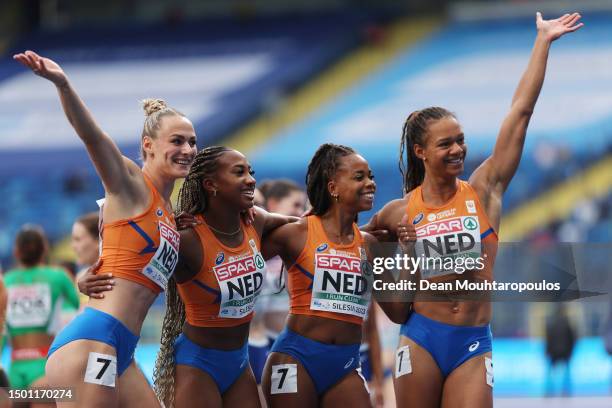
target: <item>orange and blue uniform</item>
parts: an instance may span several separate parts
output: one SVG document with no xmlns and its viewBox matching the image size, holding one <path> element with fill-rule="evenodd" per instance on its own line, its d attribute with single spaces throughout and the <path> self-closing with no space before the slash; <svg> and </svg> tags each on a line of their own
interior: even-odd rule
<svg viewBox="0 0 612 408">
<path fill-rule="evenodd" d="M 308 216 L 307 221 L 307 238 L 304 248 L 294 264 L 288 269 L 288 290 L 290 297 L 290 314 L 316 316 L 361 325 L 366 317 L 371 294 L 371 282 L 363 275 L 368 269 L 367 257 L 362 236 L 356 224 L 353 224 L 354 240 L 348 244 L 336 244 L 329 239 L 318 216 Z M 320 396 L 343 377 L 359 366 L 359 343 L 347 345 L 332 345 L 319 342 L 300 335 L 286 328 L 279 336 L 270 351 L 288 354 L 300 361 L 311 377 Z M 273 389 L 276 383 L 272 381 Z M 272 375 L 275 375 L 273 366 Z"/>
<path fill-rule="evenodd" d="M 186 319 L 189 324 L 196 327 L 234 327 L 249 322 L 252 318 L 256 300 L 261 291 L 265 275 L 265 263 L 260 250 L 260 239 L 254 227 L 242 223 L 243 241 L 238 247 L 229 247 L 220 242 L 206 224 L 202 216 L 195 216 L 201 223 L 195 226 L 194 230 L 198 235 L 204 256 L 200 270 L 191 280 L 178 285 L 178 291 L 185 305 Z M 182 333 L 175 343 L 175 363 L 195 367 L 207 373 L 214 379 L 221 393 L 229 388 L 248 366 L 248 343 L 239 349 L 227 351 L 204 348 L 191 341 Z"/>
<path fill-rule="evenodd" d="M 464 273 L 469 274 L 471 278 L 492 280 L 492 270 L 497 248 L 498 237 L 484 210 L 474 189 L 468 182 L 458 180 L 457 192 L 446 204 L 437 207 L 429 206 L 423 202 L 421 186 L 417 187 L 410 193 L 406 213 L 416 229 L 417 241 L 415 247 L 416 256 L 423 259 L 419 270 L 421 278 L 436 282 L 452 282 L 460 278 Z M 401 326 L 401 334 L 411 339 L 424 348 L 431 354 L 445 376 L 468 359 L 492 350 L 491 342 L 492 338 L 489 325 L 475 327 L 450 325 L 430 319 L 417 313 L 412 313 L 408 320 Z"/>
<path fill-rule="evenodd" d="M 111 273 L 116 277 L 136 282 L 148 288 L 157 294 L 165 288 L 177 262 L 180 237 L 177 231 L 173 215 L 163 199 L 146 175 L 143 176 L 151 194 L 151 202 L 144 212 L 134 217 L 103 224 L 101 231 L 101 256 L 102 264 L 97 273 Z M 99 341 L 113 346 L 117 352 L 116 361 L 108 363 L 116 366 L 118 375 L 122 374 L 132 362 L 135 348 L 139 337 L 133 333 L 121 322 L 111 315 L 88 307 L 58 334 L 49 351 L 49 355 L 64 345 L 78 339 L 83 339 Z"/>
<path fill-rule="evenodd" d="M 163 199 L 145 175 L 145 180 L 150 189 L 153 197 L 150 205 L 144 212 L 135 217 L 102 224 L 101 235 L 101 258 L 102 263 L 97 273 L 111 273 L 115 276 L 138 283 L 158 293 L 164 290 L 177 262 L 180 237 L 176 229 L 173 213 L 167 209 Z"/>
</svg>

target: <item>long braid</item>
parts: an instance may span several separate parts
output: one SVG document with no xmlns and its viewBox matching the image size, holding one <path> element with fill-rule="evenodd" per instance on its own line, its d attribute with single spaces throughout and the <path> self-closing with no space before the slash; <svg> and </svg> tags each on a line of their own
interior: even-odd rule
<svg viewBox="0 0 612 408">
<path fill-rule="evenodd" d="M 169 279 L 166 293 L 166 313 L 163 321 L 160 350 L 157 357 L 153 378 L 155 390 L 158 397 L 168 408 L 173 407 L 175 390 L 174 385 L 175 368 L 174 355 L 174 344 L 176 339 L 181 332 L 186 318 L 184 304 L 179 295 L 176 281 L 174 277 Z M 202 183 L 205 178 L 213 175 L 217 168 L 218 159 L 222 154 L 231 149 L 221 146 L 214 146 L 203 149 L 197 154 L 179 193 L 178 199 L 177 212 L 187 212 L 193 215 L 204 213 L 208 206 L 208 198 Z"/>
<path fill-rule="evenodd" d="M 442 107 L 429 107 L 422 110 L 415 111 L 410 114 L 403 125 L 400 145 L 399 168 L 403 182 L 403 195 L 422 184 L 425 174 L 425 169 L 423 161 L 417 157 L 414 151 L 414 146 L 418 144 L 425 147 L 426 141 L 427 127 L 430 121 L 434 121 L 449 117 L 456 117 L 453 113 Z"/>
<path fill-rule="evenodd" d="M 328 181 L 335 175 L 338 165 L 338 158 L 356 153 L 352 148 L 346 146 L 329 143 L 325 143 L 318 148 L 309 164 L 306 177 L 307 195 L 313 208 L 311 212 L 315 215 L 322 215 L 328 210 L 331 204 L 331 198 L 327 188 Z"/>
<path fill-rule="evenodd" d="M 177 337 L 182 332 L 182 328 L 185 321 L 185 307 L 179 295 L 175 278 L 171 277 L 168 282 L 166 293 L 166 311 L 163 322 L 159 353 L 158 354 L 153 374 L 154 388 L 159 400 L 164 403 L 167 408 L 173 407 L 175 391 L 174 386 L 175 369 L 174 352 L 174 344 Z"/>
</svg>

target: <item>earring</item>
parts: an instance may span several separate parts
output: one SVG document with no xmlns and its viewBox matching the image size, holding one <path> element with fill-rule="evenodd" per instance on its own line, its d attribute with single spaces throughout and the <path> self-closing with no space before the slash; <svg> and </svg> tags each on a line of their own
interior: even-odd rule
<svg viewBox="0 0 612 408">
<path fill-rule="evenodd" d="M 333 199 L 334 198 L 336 202 L 339 202 L 339 195 L 335 194 L 337 195 L 332 195 Z"/>
</svg>

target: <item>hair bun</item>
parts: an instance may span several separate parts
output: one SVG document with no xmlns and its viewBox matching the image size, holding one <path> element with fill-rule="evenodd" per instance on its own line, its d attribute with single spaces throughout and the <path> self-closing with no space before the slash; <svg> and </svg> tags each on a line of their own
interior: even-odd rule
<svg viewBox="0 0 612 408">
<path fill-rule="evenodd" d="M 145 116 L 149 116 L 156 112 L 166 109 L 168 107 L 165 101 L 161 99 L 148 98 L 141 101 L 143 108 L 145 112 Z"/>
</svg>

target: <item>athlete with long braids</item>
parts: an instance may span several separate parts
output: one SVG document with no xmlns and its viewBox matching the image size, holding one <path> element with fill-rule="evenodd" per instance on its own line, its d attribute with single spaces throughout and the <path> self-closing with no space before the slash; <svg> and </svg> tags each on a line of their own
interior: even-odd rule
<svg viewBox="0 0 612 408">
<path fill-rule="evenodd" d="M 327 143 L 319 147 L 308 167 L 306 179 L 308 197 L 313 207 L 310 215 L 295 223 L 285 225 L 273 231 L 262 246 L 265 256 L 280 255 L 288 270 L 288 290 L 290 297 L 290 312 L 285 330 L 279 335 L 272 348 L 262 376 L 262 388 L 270 407 L 295 407 L 336 406 L 370 407 L 370 400 L 364 380 L 358 372 L 363 320 L 366 316 L 371 293 L 372 271 L 368 265 L 374 254 L 377 241 L 372 235 L 360 232 L 356 222 L 358 213 L 372 208 L 376 185 L 366 160 L 349 147 Z M 416 241 L 414 228 L 404 222 L 399 228 L 401 242 Z"/>
<path fill-rule="evenodd" d="M 251 226 L 245 223 L 242 214 L 253 206 L 255 183 L 251 167 L 244 155 L 226 147 L 217 146 L 204 149 L 197 154 L 192 167 L 179 193 L 178 210 L 195 216 L 195 226 L 180 231 L 181 239 L 179 262 L 174 278 L 170 280 L 167 293 L 167 308 L 162 330 L 161 347 L 156 364 L 154 380 L 159 399 L 169 407 L 205 406 L 210 407 L 260 407 L 257 385 L 248 359 L 248 334 L 256 299 L 261 291 L 265 275 L 265 262 L 260 250 L 262 238 L 272 230 L 298 218 L 268 213 L 257 206 Z"/>
<path fill-rule="evenodd" d="M 454 114 L 444 108 L 432 107 L 411 113 L 404 124 L 400 152 L 400 167 L 404 181 L 404 198 L 390 202 L 373 218 L 367 228 L 389 230 L 392 237 L 396 232 L 395 223 L 407 215 L 417 232 L 416 255 L 429 258 L 481 258 L 482 265 L 459 276 L 434 265 L 419 268 L 420 278 L 436 282 L 463 279 L 492 281 L 500 220 L 502 197 L 518 167 L 529 122 L 544 80 L 549 50 L 552 42 L 567 33 L 575 31 L 582 26 L 579 13 L 565 15 L 555 20 L 544 20 L 537 12 L 536 23 L 538 32 L 528 66 L 520 81 L 513 98 L 510 110 L 502 124 L 492 155 L 477 168 L 467 182 L 459 180 L 467 150 L 462 129 Z M 479 300 L 468 300 L 451 293 L 444 294 L 438 301 L 431 301 L 431 293 L 417 293 L 411 313 L 390 315 L 391 319 L 402 324 L 399 349 L 397 353 L 395 386 L 397 405 L 401 407 L 491 407 L 493 379 L 491 352 L 491 304 L 481 295 Z"/>
<path fill-rule="evenodd" d="M 72 86 L 67 76 L 58 64 L 31 51 L 13 56 L 14 58 L 40 76 L 52 82 L 56 87 L 66 116 L 85 146 L 104 186 L 106 195 L 102 213 L 103 221 L 101 265 L 96 273 L 112 273 L 115 283 L 113 290 L 100 299 L 90 298 L 88 307 L 57 335 L 50 349 L 46 369 L 48 384 L 52 387 L 73 387 L 77 406 L 98 407 L 127 406 L 159 407 L 159 402 L 143 376 L 133 362 L 133 356 L 143 321 L 152 303 L 165 286 L 175 267 L 178 253 L 179 237 L 169 199 L 176 179 L 186 177 L 196 152 L 196 136 L 191 122 L 182 114 L 166 105 L 163 101 L 150 99 L 143 102 L 146 116 L 141 137 L 142 152 L 144 163 L 142 169 L 131 160 L 123 156 L 114 142 L 98 125 Z M 74 402 L 58 401 L 57 406 L 75 406 Z"/>
</svg>

